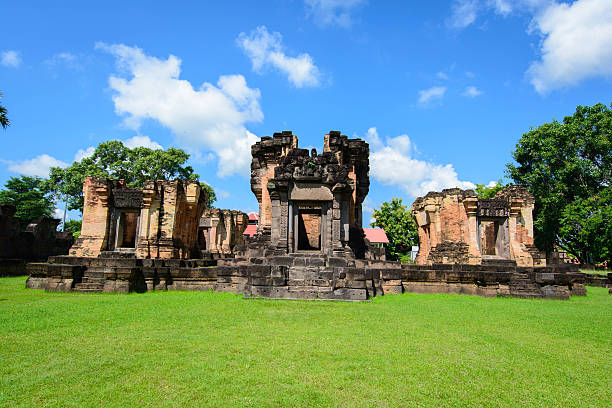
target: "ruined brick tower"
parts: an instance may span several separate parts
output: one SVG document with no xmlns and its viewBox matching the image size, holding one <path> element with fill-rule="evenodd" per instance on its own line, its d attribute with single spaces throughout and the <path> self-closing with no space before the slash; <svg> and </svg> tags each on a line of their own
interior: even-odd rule
<svg viewBox="0 0 612 408">
<path fill-rule="evenodd" d="M 518 186 L 509 186 L 502 190 L 492 199 L 479 199 L 473 190 L 447 189 L 440 192 L 431 192 L 415 201 L 411 208 L 418 225 L 420 248 L 416 261 L 417 264 L 480 264 L 486 262 L 512 261 L 522 267 L 545 266 L 545 256 L 535 246 L 533 240 L 533 217 L 534 199 L 526 189 Z"/>
<path fill-rule="evenodd" d="M 273 247 L 286 253 L 293 253 L 301 251 L 316 251 L 331 255 L 349 254 L 363 259 L 366 250 L 362 230 L 362 203 L 369 190 L 369 145 L 361 139 L 351 139 L 337 131 L 331 131 L 324 137 L 324 148 L 322 153 L 298 148 L 298 139 L 289 130 L 269 137 L 264 137 L 252 147 L 251 188 L 258 200 L 260 220 L 258 230 L 259 236 Z"/>
<path fill-rule="evenodd" d="M 197 245 L 198 221 L 206 206 L 206 195 L 197 181 L 178 180 L 164 181 L 147 181 L 142 189 L 127 188 L 124 180 L 113 180 L 102 178 L 86 177 L 83 187 L 84 203 L 82 233 L 70 250 L 70 256 L 96 257 L 105 251 L 114 251 L 132 253 L 141 258 L 189 258 L 199 251 Z"/>
</svg>

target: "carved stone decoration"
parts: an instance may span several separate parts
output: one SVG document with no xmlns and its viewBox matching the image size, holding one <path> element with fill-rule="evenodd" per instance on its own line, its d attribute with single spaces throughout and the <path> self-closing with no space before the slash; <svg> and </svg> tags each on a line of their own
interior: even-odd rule
<svg viewBox="0 0 612 408">
<path fill-rule="evenodd" d="M 284 253 L 307 251 L 353 255 L 352 247 L 360 247 L 359 256 L 364 256 L 363 234 L 356 233 L 352 240 L 349 231 L 360 231 L 362 223 L 362 203 L 369 190 L 369 145 L 361 139 L 350 139 L 336 131 L 331 131 L 324 137 L 324 150 L 319 154 L 314 148 L 310 151 L 298 148 L 297 137 L 290 132 L 275 133 L 272 137 L 264 137 L 252 147 L 251 188 L 259 202 L 260 210 L 260 220 L 258 232 L 271 247 Z M 333 203 L 342 203 L 346 205 L 336 207 Z"/>
<path fill-rule="evenodd" d="M 143 193 L 142 189 L 129 189 L 113 189 L 113 204 L 115 208 L 130 208 L 139 209 L 143 207 Z"/>
<path fill-rule="evenodd" d="M 477 203 L 478 213 L 478 217 L 508 217 L 509 211 L 509 202 L 504 199 L 479 199 Z"/>
</svg>

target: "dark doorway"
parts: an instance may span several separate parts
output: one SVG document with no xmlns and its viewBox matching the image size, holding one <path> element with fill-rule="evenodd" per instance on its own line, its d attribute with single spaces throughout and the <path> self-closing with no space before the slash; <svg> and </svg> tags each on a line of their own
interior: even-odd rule
<svg viewBox="0 0 612 408">
<path fill-rule="evenodd" d="M 119 248 L 135 248 L 136 235 L 137 231 L 138 222 L 139 214 L 136 212 L 122 212 L 120 216 L 119 222 L 117 246 Z"/>
<path fill-rule="evenodd" d="M 198 235 L 198 244 L 201 251 L 206 251 L 207 249 L 207 241 L 208 229 L 204 228 L 199 228 Z"/>
<path fill-rule="evenodd" d="M 321 216 L 322 212 L 321 209 L 300 209 L 298 216 L 298 250 L 320 250 L 321 246 Z"/>
</svg>

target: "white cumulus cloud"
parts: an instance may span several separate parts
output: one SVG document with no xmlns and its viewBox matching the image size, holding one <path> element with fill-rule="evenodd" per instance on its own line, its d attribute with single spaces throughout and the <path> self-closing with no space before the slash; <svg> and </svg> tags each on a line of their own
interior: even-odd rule
<svg viewBox="0 0 612 408">
<path fill-rule="evenodd" d="M 309 54 L 305 53 L 300 54 L 296 57 L 287 56 L 284 51 L 281 34 L 277 32 L 270 33 L 265 26 L 259 26 L 248 34 L 241 32 L 237 39 L 238 44 L 251 60 L 253 68 L 256 72 L 260 72 L 267 67 L 272 67 L 287 75 L 288 80 L 297 88 L 301 88 L 307 86 L 318 86 L 320 83 L 320 73 L 312 58 Z"/>
<path fill-rule="evenodd" d="M 3 66 L 9 67 L 13 67 L 15 68 L 19 67 L 22 61 L 21 58 L 20 53 L 14 50 L 8 50 L 1 53 L 0 62 Z"/>
<path fill-rule="evenodd" d="M 75 161 L 80 161 L 85 158 L 90 157 L 94 154 L 95 148 L 96 147 L 91 146 L 85 149 L 79 149 L 75 155 L 74 160 Z"/>
<path fill-rule="evenodd" d="M 151 140 L 148 136 L 137 135 L 133 137 L 123 141 L 122 143 L 127 147 L 131 149 L 138 147 L 144 147 L 155 150 L 164 149 L 159 143 Z"/>
<path fill-rule="evenodd" d="M 419 91 L 419 96 L 418 103 L 423 106 L 425 106 L 436 101 L 440 101 L 444 96 L 447 89 L 446 87 L 439 86 L 435 86 L 428 89 L 422 90 Z"/>
<path fill-rule="evenodd" d="M 376 127 L 371 127 L 364 138 L 371 144 L 370 165 L 372 177 L 383 184 L 396 186 L 400 188 L 410 197 L 415 197 L 423 195 L 430 191 L 440 191 L 445 188 L 452 188 L 457 187 L 465 189 L 472 189 L 476 187 L 474 183 L 460 180 L 457 173 L 451 164 L 438 164 L 412 158 L 415 148 L 408 135 L 404 135 L 388 138 L 384 141 L 379 137 Z"/>
<path fill-rule="evenodd" d="M 218 158 L 218 175 L 222 177 L 237 173 L 245 176 L 249 174 L 250 154 L 250 146 L 257 141 L 257 137 L 246 129 L 245 124 L 249 122 L 259 122 L 264 118 L 259 103 L 261 91 L 248 87 L 245 78 L 241 75 L 228 75 L 220 76 L 216 85 L 206 82 L 196 89 L 188 81 L 180 79 L 181 60 L 172 54 L 166 59 L 161 59 L 147 55 L 139 48 L 120 44 L 110 45 L 99 42 L 96 47 L 112 54 L 116 59 L 123 76 L 112 75 L 109 79 L 110 88 L 115 92 L 113 98 L 116 113 L 124 117 L 124 124 L 137 131 L 145 120 L 152 119 L 169 128 L 175 135 L 179 144 L 189 150 L 198 152 L 202 149 L 212 151 Z"/>
<path fill-rule="evenodd" d="M 53 157 L 47 154 L 43 154 L 31 159 L 25 160 L 18 162 L 14 162 L 8 166 L 8 170 L 14 173 L 26 176 L 30 176 L 49 177 L 49 169 L 52 167 L 67 167 L 68 164 Z"/>
<path fill-rule="evenodd" d="M 584 79 L 592 77 L 612 77 L 612 8 L 612 0 L 578 0 L 571 4 L 554 2 L 532 21 L 532 25 L 542 34 L 543 38 L 541 45 L 541 58 L 530 66 L 528 74 L 532 84 L 539 93 L 545 93 L 558 88 L 574 85 Z"/>
<path fill-rule="evenodd" d="M 483 92 L 476 87 L 474 86 L 467 86 L 462 94 L 464 96 L 474 98 L 482 94 Z"/>
<path fill-rule="evenodd" d="M 348 28 L 353 24 L 352 12 L 367 2 L 364 0 L 304 0 L 307 10 L 308 15 L 313 18 L 319 25 L 336 25 L 344 28 Z"/>
</svg>

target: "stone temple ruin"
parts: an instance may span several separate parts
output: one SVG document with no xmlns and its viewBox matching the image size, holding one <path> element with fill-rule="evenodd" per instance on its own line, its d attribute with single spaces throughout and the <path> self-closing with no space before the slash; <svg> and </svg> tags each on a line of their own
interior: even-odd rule
<svg viewBox="0 0 612 408">
<path fill-rule="evenodd" d="M 441 192 L 430 192 L 424 197 L 419 197 L 412 206 L 412 211 L 418 226 L 420 249 L 416 259 L 416 264 L 479 264 L 490 262 L 511 261 L 522 267 L 546 266 L 545 255 L 538 250 L 533 243 L 533 217 L 534 199 L 526 189 L 518 186 L 510 186 L 498 192 L 493 199 L 478 199 L 472 190 L 448 189 Z"/>
<path fill-rule="evenodd" d="M 369 191 L 369 145 L 331 130 L 325 137 L 323 151 L 299 149 L 297 137 L 290 132 L 275 133 L 272 137 L 264 137 L 252 147 L 251 188 L 259 203 L 259 222 L 257 235 L 245 242 L 242 233 L 249 219 L 243 213 L 205 208 L 206 198 L 198 182 L 187 181 L 150 181 L 140 190 L 128 189 L 122 181 L 88 178 L 84 184 L 85 205 L 82 234 L 67 256 L 50 257 L 47 263 L 29 263 L 27 287 L 51 291 L 118 292 L 165 290 L 211 290 L 240 293 L 248 297 L 301 299 L 364 300 L 374 296 L 406 292 L 429 293 L 459 293 L 489 296 L 542 297 L 568 299 L 570 295 L 585 295 L 584 278 L 573 265 L 545 265 L 545 261 L 533 247 L 532 198 L 519 187 L 503 190 L 494 200 L 478 200 L 472 191 L 452 190 L 429 194 L 414 203 L 413 212 L 418 222 L 422 248 L 415 265 L 384 261 L 384 249 L 371 246 L 365 238 L 362 227 L 362 204 Z"/>
<path fill-rule="evenodd" d="M 50 256 L 67 253 L 74 241 L 72 233 L 66 232 L 57 232 L 57 227 L 61 220 L 42 216 L 30 221 L 24 230 L 15 216 L 17 209 L 14 205 L 0 204 L 0 275 L 18 276 L 26 274 L 26 262 L 46 260 Z"/>
<path fill-rule="evenodd" d="M 198 239 L 199 247 L 204 257 L 210 256 L 215 259 L 229 257 L 233 257 L 235 247 L 245 246 L 245 240 L 243 233 L 248 224 L 248 215 L 240 211 L 214 208 L 207 208 L 200 219 L 199 226 Z"/>
</svg>

